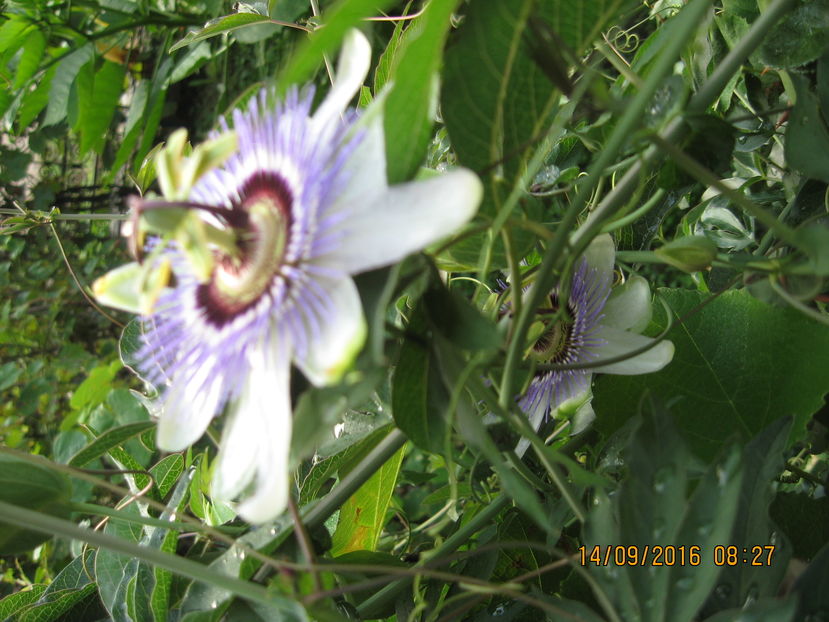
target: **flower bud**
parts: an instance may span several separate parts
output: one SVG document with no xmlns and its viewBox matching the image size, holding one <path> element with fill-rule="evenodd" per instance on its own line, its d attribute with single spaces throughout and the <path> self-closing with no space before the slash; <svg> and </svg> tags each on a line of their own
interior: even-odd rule
<svg viewBox="0 0 829 622">
<path fill-rule="evenodd" d="M 686 272 L 693 272 L 707 269 L 716 257 L 717 251 L 716 245 L 705 236 L 688 236 L 674 240 L 654 251 L 664 262 Z"/>
</svg>

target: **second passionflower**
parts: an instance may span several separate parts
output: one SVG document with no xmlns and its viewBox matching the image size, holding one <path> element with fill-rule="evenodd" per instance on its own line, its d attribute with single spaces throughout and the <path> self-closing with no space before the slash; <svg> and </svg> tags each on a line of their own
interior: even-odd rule
<svg viewBox="0 0 829 622">
<path fill-rule="evenodd" d="M 672 360 L 675 346 L 668 340 L 657 342 L 640 334 L 647 326 L 652 314 L 650 287 L 643 278 L 634 275 L 623 284 L 612 288 L 615 250 L 611 237 L 605 234 L 597 237 L 578 261 L 572 278 L 566 310 L 562 310 L 558 289 L 551 291 L 537 313 L 537 334 L 529 353 L 542 369 L 536 373 L 518 403 L 537 431 L 542 422 L 559 408 L 566 405 L 579 410 L 582 425 L 593 416 L 590 402 L 593 373 L 604 373 L 630 375 L 659 371 Z M 621 357 L 625 360 L 603 363 Z M 526 441 L 519 447 L 526 448 Z M 653 346 L 636 354 L 648 346 Z"/>
</svg>

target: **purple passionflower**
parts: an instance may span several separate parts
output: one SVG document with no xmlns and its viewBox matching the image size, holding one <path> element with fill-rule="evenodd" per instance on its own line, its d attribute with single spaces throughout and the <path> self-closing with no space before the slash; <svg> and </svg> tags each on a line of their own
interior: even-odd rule
<svg viewBox="0 0 829 622">
<path fill-rule="evenodd" d="M 289 493 L 288 457 L 293 423 L 289 387 L 291 364 L 299 368 L 312 384 L 319 386 L 339 380 L 363 345 L 367 331 L 360 300 L 351 275 L 391 264 L 457 230 L 473 216 L 482 196 L 481 184 L 474 174 L 464 169 L 392 187 L 387 186 L 381 96 L 362 116 L 347 107 L 368 73 L 371 55 L 368 40 L 355 30 L 346 37 L 334 84 L 324 101 L 312 113 L 312 91 L 290 91 L 283 102 L 270 106 L 266 92 L 232 117 L 238 148 L 223 164 L 198 177 L 185 200 L 177 196 L 178 206 L 190 206 L 213 232 L 230 233 L 235 245 L 212 244 L 204 272 L 179 245 L 170 245 L 163 255 L 175 276 L 145 318 L 144 370 L 152 382 L 165 387 L 158 429 L 158 447 L 170 451 L 182 450 L 201 438 L 212 418 L 229 405 L 212 485 L 214 496 L 225 501 L 241 497 L 237 512 L 250 522 L 264 522 L 284 511 Z"/>
<path fill-rule="evenodd" d="M 565 318 L 554 321 L 560 305 L 558 290 L 552 291 L 537 313 L 537 336 L 529 355 L 540 363 L 565 366 L 597 363 L 591 367 L 539 371 L 531 380 L 528 388 L 519 399 L 519 406 L 527 415 L 534 429 L 538 430 L 544 420 L 557 410 L 579 411 L 581 427 L 594 417 L 590 406 L 592 377 L 595 372 L 628 375 L 659 371 L 673 359 L 674 347 L 670 341 L 664 340 L 645 351 L 619 362 L 602 364 L 601 361 L 621 356 L 653 343 L 653 339 L 640 335 L 651 320 L 651 296 L 648 284 L 642 277 L 632 276 L 625 283 L 612 288 L 615 250 L 611 236 L 604 234 L 595 238 L 576 266 L 572 279 Z"/>
</svg>

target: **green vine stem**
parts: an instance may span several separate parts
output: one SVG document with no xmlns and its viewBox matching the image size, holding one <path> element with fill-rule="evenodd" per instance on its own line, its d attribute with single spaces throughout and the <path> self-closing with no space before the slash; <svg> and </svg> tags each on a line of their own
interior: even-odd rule
<svg viewBox="0 0 829 622">
<path fill-rule="evenodd" d="M 270 600 L 264 587 L 249 582 L 219 574 L 200 563 L 155 549 L 139 545 L 119 537 L 81 527 L 70 521 L 62 519 L 0 501 L 0 515 L 3 521 L 20 527 L 52 535 L 57 534 L 64 537 L 77 539 L 92 545 L 137 558 L 180 575 L 230 591 L 239 596 L 258 603 L 268 604 Z"/>
<path fill-rule="evenodd" d="M 600 152 L 588 171 L 587 178 L 578 185 L 576 195 L 558 227 L 555 235 L 543 256 L 538 278 L 530 290 L 526 303 L 516 321 L 511 341 L 508 348 L 505 365 L 500 387 L 500 403 L 506 409 L 513 398 L 516 371 L 522 356 L 524 340 L 535 311 L 541 300 L 552 288 L 561 257 L 568 243 L 569 235 L 608 166 L 641 122 L 642 113 L 649 104 L 665 78 L 669 75 L 686 44 L 692 39 L 710 6 L 710 0 L 691 0 L 679 15 L 676 31 L 655 63 L 651 72 L 640 91 L 635 95 L 608 139 L 604 149 Z M 626 179 L 634 169 L 639 168 L 634 165 L 625 176 Z M 634 179 L 638 179 L 638 172 Z"/>
</svg>

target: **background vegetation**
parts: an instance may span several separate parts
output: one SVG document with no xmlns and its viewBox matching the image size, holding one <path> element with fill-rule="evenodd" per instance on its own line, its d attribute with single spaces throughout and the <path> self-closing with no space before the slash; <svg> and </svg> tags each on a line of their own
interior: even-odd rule
<svg viewBox="0 0 829 622">
<path fill-rule="evenodd" d="M 0 214 L 0 554 L 0 619 L 25 620 L 514 620 L 815 621 L 829 618 L 828 416 L 823 398 L 829 389 L 829 227 L 829 3 L 825 0 L 434 0 L 411 3 L 375 0 L 237 2 L 172 0 L 34 0 L 0 3 Z M 318 390 L 294 383 L 296 498 L 300 516 L 253 528 L 208 495 L 215 445 L 207 438 L 183 454 L 163 455 L 154 448 L 153 398 L 131 370 L 141 331 L 135 319 L 96 306 L 87 283 L 128 259 L 118 231 L 127 196 L 154 188 L 153 152 L 180 125 L 197 141 L 262 85 L 315 81 L 323 95 L 329 82 L 323 62 L 353 25 L 369 34 L 376 57 L 359 105 L 389 88 L 385 121 L 389 183 L 411 179 L 420 170 L 461 164 L 479 173 L 487 191 L 478 215 L 469 228 L 437 250 L 357 278 L 370 326 L 369 344 L 342 385 Z M 673 340 L 675 360 L 660 373 L 638 376 L 599 376 L 593 386 L 596 422 L 573 435 L 563 414 L 535 436 L 513 404 L 534 369 L 522 356 L 533 307 L 505 320 L 498 282 L 534 272 L 548 290 L 567 281 L 575 259 L 600 230 L 614 233 L 619 272 L 644 274 L 658 294 L 648 334 Z M 641 562 L 646 544 L 700 552 L 699 564 Z M 520 433 L 532 437 L 533 449 L 522 461 L 513 451 Z M 622 560 L 589 557 L 624 545 Z M 774 547 L 772 559 L 757 560 L 752 547 Z"/>
</svg>

